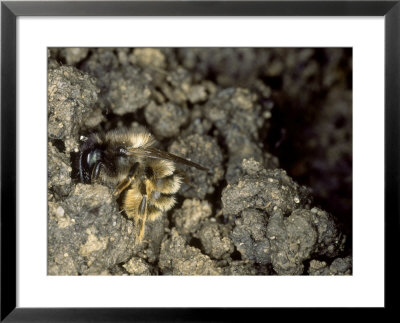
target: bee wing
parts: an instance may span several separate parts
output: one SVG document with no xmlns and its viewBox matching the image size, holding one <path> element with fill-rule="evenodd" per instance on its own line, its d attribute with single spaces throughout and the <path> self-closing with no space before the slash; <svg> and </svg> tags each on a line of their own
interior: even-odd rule
<svg viewBox="0 0 400 323">
<path fill-rule="evenodd" d="M 201 170 L 208 171 L 208 169 L 200 165 L 188 160 L 173 154 L 163 151 L 157 149 L 152 147 L 147 147 L 149 148 L 132 148 L 127 150 L 127 154 L 130 155 L 136 155 L 138 156 L 159 159 L 164 159 L 173 161 L 177 163 L 183 164 L 189 166 L 194 167 Z"/>
</svg>

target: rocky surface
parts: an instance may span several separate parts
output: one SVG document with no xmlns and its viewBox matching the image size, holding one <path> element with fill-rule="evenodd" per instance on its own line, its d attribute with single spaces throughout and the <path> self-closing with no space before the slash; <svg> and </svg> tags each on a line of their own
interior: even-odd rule
<svg viewBox="0 0 400 323">
<path fill-rule="evenodd" d="M 77 139 L 81 130 L 82 124 L 92 111 L 92 109 L 98 98 L 99 89 L 96 86 L 96 79 L 88 74 L 82 72 L 71 66 L 59 66 L 54 68 L 49 67 L 48 72 L 48 136 L 50 140 L 56 141 L 64 146 L 66 153 L 73 151 L 77 151 L 78 147 Z"/>
<path fill-rule="evenodd" d="M 49 52 L 48 81 L 48 275 L 352 275 L 351 238 L 351 173 L 352 169 L 351 124 L 351 51 L 344 49 L 330 49 L 184 48 L 180 49 L 162 48 L 50 48 Z M 147 223 L 143 243 L 134 243 L 135 225 L 120 209 L 121 201 L 112 197 L 112 188 L 98 183 L 90 185 L 79 183 L 77 159 L 82 138 L 94 132 L 114 129 L 120 127 L 146 128 L 154 134 L 160 148 L 207 167 L 208 172 L 178 164 L 178 170 L 185 178 L 177 197 L 177 204 L 160 219 Z"/>
</svg>

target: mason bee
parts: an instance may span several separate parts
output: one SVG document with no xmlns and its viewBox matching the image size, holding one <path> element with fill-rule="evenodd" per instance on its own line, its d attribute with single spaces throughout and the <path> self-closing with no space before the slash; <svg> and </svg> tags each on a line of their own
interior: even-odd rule
<svg viewBox="0 0 400 323">
<path fill-rule="evenodd" d="M 160 150 L 155 147 L 156 142 L 153 136 L 146 130 L 117 129 L 104 133 L 92 134 L 86 139 L 81 147 L 79 155 L 79 177 L 81 182 L 89 184 L 97 181 L 114 188 L 113 194 L 115 198 L 122 196 L 121 209 L 126 212 L 127 217 L 133 219 L 137 233 L 137 243 L 141 242 L 144 236 L 146 221 L 153 221 L 172 208 L 176 202 L 174 194 L 180 189 L 183 178 L 176 170 L 175 164 L 179 163 L 202 170 L 208 170 L 195 163 L 170 153 Z"/>
</svg>

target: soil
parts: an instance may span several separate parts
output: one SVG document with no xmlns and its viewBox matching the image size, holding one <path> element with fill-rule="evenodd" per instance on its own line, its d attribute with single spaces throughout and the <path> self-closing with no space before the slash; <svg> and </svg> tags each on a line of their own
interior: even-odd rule
<svg viewBox="0 0 400 323">
<path fill-rule="evenodd" d="M 352 275 L 352 50 L 343 48 L 50 48 L 48 54 L 48 275 Z M 91 133 L 124 127 L 146 128 L 154 135 L 162 149 L 207 167 L 208 171 L 179 165 L 186 178 L 177 195 L 177 204 L 160 219 L 147 223 L 143 243 L 135 244 L 133 221 L 127 218 L 112 194 L 113 188 L 101 184 L 84 184 L 79 182 L 79 165 L 77 158 L 83 138 Z"/>
</svg>

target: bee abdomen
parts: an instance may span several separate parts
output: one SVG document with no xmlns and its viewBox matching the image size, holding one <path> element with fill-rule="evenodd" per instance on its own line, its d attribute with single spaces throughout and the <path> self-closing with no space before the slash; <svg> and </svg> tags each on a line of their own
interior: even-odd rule
<svg viewBox="0 0 400 323">
<path fill-rule="evenodd" d="M 148 168 L 151 168 L 154 178 L 165 178 L 165 177 L 173 175 L 173 174 L 175 170 L 175 166 L 173 162 L 168 160 L 162 159 L 155 159 L 153 160 L 149 160 L 149 164 Z"/>
<path fill-rule="evenodd" d="M 182 177 L 179 177 L 181 176 L 175 174 L 167 177 L 157 179 L 157 180 L 155 184 L 155 190 L 159 191 L 160 193 L 167 194 L 172 194 L 176 193 L 179 189 L 181 185 L 182 181 Z"/>
<path fill-rule="evenodd" d="M 155 219 L 161 216 L 163 212 L 170 210 L 175 204 L 175 196 L 171 195 L 164 194 L 157 191 L 153 191 L 150 196 L 146 201 L 148 205 L 147 204 L 147 209 L 148 217 L 150 221 Z M 136 218 L 140 217 L 140 210 L 143 200 L 143 196 L 138 189 L 129 189 L 126 193 L 123 204 L 125 212 L 129 218 Z"/>
<path fill-rule="evenodd" d="M 152 195 L 151 204 L 155 206 L 159 210 L 164 212 L 169 210 L 174 206 L 176 201 L 174 196 L 161 194 L 158 192 L 154 192 Z"/>
<path fill-rule="evenodd" d="M 153 205 L 149 205 L 148 208 L 148 219 L 149 221 L 153 221 L 161 217 L 163 213 L 162 211 L 155 206 Z"/>
</svg>

